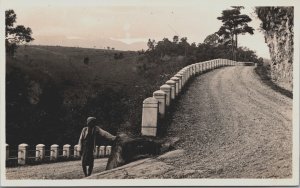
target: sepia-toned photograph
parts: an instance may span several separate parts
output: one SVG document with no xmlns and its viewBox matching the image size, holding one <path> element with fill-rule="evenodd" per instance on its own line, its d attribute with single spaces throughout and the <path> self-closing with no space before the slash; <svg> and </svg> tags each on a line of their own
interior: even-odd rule
<svg viewBox="0 0 300 188">
<path fill-rule="evenodd" d="M 257 1 L 215 0 L 151 0 L 94 0 L 78 1 L 2 0 L 0 4 L 2 25 L 1 64 L 1 162 L 1 186 L 198 186 L 299 186 L 299 13 L 300 3 L 296 1 L 268 0 Z"/>
</svg>

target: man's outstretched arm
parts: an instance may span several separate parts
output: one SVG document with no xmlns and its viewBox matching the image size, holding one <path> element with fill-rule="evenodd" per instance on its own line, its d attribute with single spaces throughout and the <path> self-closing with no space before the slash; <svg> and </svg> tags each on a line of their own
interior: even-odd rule
<svg viewBox="0 0 300 188">
<path fill-rule="evenodd" d="M 117 137 L 113 135 L 97 126 L 96 129 L 97 127 L 97 133 L 101 136 L 110 141 L 114 141 L 116 138 Z"/>
</svg>

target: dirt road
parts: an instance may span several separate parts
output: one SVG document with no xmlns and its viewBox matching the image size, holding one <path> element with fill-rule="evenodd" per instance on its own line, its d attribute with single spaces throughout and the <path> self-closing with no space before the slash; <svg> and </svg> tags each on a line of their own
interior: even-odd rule
<svg viewBox="0 0 300 188">
<path fill-rule="evenodd" d="M 97 160 L 94 175 L 88 178 L 94 179 L 111 178 L 290 178 L 292 174 L 292 99 L 276 92 L 261 82 L 253 67 L 236 66 L 217 69 L 197 77 L 190 85 L 187 90 L 177 102 L 167 137 L 179 137 L 180 141 L 176 146 L 176 151 L 168 153 L 163 156 L 138 161 L 122 167 L 118 170 L 113 170 L 100 173 L 104 169 L 106 161 Z M 41 174 L 37 175 L 37 170 L 30 169 L 34 172 L 20 168 L 16 170 L 8 169 L 7 176 L 16 178 L 16 174 L 24 178 L 32 177 L 37 178 L 83 178 L 79 162 L 58 163 L 55 169 L 51 165 L 43 167 L 48 170 L 40 170 Z M 39 168 L 44 165 L 34 167 Z"/>
<path fill-rule="evenodd" d="M 175 136 L 180 137 L 181 141 L 176 148 L 187 150 L 184 158 L 173 161 L 166 161 L 182 171 L 187 170 L 194 170 L 194 173 L 184 175 L 184 172 L 181 178 L 287 178 L 292 177 L 292 99 L 278 93 L 262 83 L 258 76 L 254 71 L 254 67 L 242 66 L 218 69 L 200 76 L 196 78 L 187 91 L 178 102 L 168 136 Z M 176 178 L 172 172 L 163 174 L 165 178 Z"/>
</svg>

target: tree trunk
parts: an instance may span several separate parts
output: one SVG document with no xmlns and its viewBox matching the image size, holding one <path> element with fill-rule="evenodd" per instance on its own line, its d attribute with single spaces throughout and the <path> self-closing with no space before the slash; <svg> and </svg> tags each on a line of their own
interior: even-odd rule
<svg viewBox="0 0 300 188">
<path fill-rule="evenodd" d="M 236 33 L 235 35 L 235 52 L 237 52 L 238 44 L 238 37 Z M 236 59 L 236 53 L 235 55 L 235 61 Z"/>
<path fill-rule="evenodd" d="M 234 60 L 234 36 L 232 33 L 231 38 L 232 52 L 232 60 Z"/>
</svg>

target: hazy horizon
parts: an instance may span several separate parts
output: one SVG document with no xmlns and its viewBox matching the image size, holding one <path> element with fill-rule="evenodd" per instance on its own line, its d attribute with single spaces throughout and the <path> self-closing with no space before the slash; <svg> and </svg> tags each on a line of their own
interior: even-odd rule
<svg viewBox="0 0 300 188">
<path fill-rule="evenodd" d="M 13 9 L 17 15 L 17 24 L 24 25 L 31 28 L 35 39 L 31 44 L 40 45 L 67 46 L 104 49 L 108 46 L 117 50 L 136 50 L 147 49 L 147 42 L 149 38 L 159 41 L 166 37 L 171 40 L 175 34 L 180 37 L 187 37 L 189 43 L 202 43 L 205 38 L 219 29 L 222 24 L 222 22 L 216 18 L 221 15 L 222 11 L 236 4 L 222 3 L 206 3 L 203 1 L 191 1 L 187 2 L 177 1 L 155 1 L 151 2 L 143 1 L 89 1 L 85 3 L 66 1 L 61 2 L 55 1 L 32 1 L 31 5 L 26 4 L 26 2 L 18 0 L 2 1 L 6 10 Z M 263 34 L 258 30 L 260 22 L 256 17 L 253 6 L 246 6 L 241 12 L 250 16 L 253 20 L 248 24 L 255 29 L 254 35 L 239 35 L 239 46 L 243 46 L 255 51 L 259 57 L 270 59 L 269 50 L 265 42 Z"/>
</svg>

